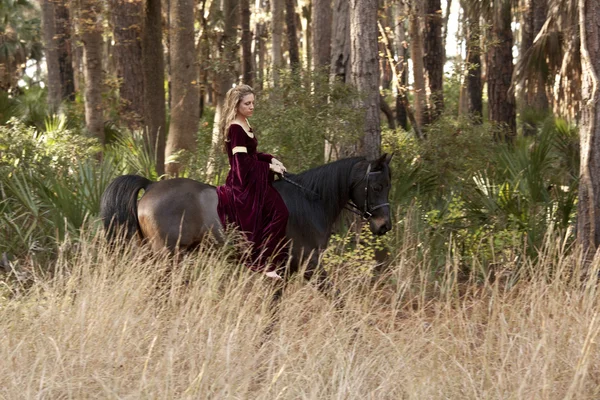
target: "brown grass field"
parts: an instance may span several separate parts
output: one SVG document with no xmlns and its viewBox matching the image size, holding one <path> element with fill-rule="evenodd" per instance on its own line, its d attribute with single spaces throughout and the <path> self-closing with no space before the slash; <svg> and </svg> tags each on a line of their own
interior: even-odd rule
<svg viewBox="0 0 600 400">
<path fill-rule="evenodd" d="M 597 279 L 582 279 L 575 254 L 563 252 L 560 243 L 548 243 L 539 260 L 521 269 L 523 277 L 514 284 L 510 267 L 495 280 L 459 281 L 457 262 L 448 256 L 445 271 L 434 276 L 426 258 L 417 259 L 410 239 L 384 274 L 374 277 L 336 266 L 333 273 L 343 307 L 299 278 L 291 280 L 276 311 L 271 301 L 274 285 L 258 274 L 251 273 L 227 257 L 227 250 L 209 248 L 176 264 L 164 255 L 152 256 L 131 246 L 119 253 L 111 252 L 99 237 L 64 242 L 52 274 L 36 276 L 25 286 L 3 277 L 0 302 L 0 399 L 495 399 L 600 399 L 599 302 Z M 598 265 L 594 263 L 588 276 L 597 276 Z"/>
</svg>

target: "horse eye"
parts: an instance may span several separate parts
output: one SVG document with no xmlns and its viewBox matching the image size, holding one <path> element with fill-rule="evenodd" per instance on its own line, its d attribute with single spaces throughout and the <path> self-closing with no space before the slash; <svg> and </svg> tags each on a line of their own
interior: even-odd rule
<svg viewBox="0 0 600 400">
<path fill-rule="evenodd" d="M 383 188 L 382 185 L 378 184 L 379 185 L 375 185 L 373 189 L 376 192 L 380 192 L 382 189 Z"/>
</svg>

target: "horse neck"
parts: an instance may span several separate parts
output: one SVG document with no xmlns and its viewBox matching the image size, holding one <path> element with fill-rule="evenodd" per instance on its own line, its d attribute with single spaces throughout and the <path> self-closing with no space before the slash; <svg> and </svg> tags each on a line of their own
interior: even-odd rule
<svg viewBox="0 0 600 400">
<path fill-rule="evenodd" d="M 342 159 L 307 172 L 305 178 L 311 182 L 312 190 L 319 194 L 324 208 L 328 231 L 340 214 L 341 211 L 350 199 L 350 194 L 352 186 L 352 173 L 356 165 L 365 159 L 357 156 L 356 158 Z"/>
</svg>

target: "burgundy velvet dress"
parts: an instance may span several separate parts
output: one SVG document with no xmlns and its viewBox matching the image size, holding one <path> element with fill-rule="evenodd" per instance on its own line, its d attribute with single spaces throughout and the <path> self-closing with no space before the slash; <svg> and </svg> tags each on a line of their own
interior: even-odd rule
<svg viewBox="0 0 600 400">
<path fill-rule="evenodd" d="M 242 231 L 248 240 L 253 244 L 250 268 L 256 271 L 274 270 L 285 262 L 287 255 L 285 247 L 285 236 L 288 217 L 288 210 L 282 198 L 272 185 L 274 174 L 269 167 L 272 158 L 269 154 L 257 152 L 257 138 L 249 136 L 239 124 L 232 124 L 229 128 L 228 134 L 227 151 L 231 169 L 227 177 L 226 184 L 217 188 L 219 217 L 224 227 L 228 227 L 232 224 Z M 248 153 L 231 151 L 237 147 L 245 147 Z"/>
</svg>

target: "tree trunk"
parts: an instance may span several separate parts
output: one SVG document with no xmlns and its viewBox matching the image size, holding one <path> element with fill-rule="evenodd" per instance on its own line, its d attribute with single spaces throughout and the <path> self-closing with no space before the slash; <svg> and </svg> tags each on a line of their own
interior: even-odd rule
<svg viewBox="0 0 600 400">
<path fill-rule="evenodd" d="M 199 112 L 198 108 L 199 88 L 197 83 L 198 75 L 195 52 L 194 23 L 194 0 L 171 0 L 170 26 L 171 48 L 170 52 L 172 71 L 171 79 L 172 89 L 170 126 L 166 149 L 166 172 L 173 176 L 178 176 L 183 163 L 178 159 L 181 151 L 190 153 L 195 151 L 198 126 Z"/>
<path fill-rule="evenodd" d="M 300 65 L 300 60 L 298 42 L 297 35 L 296 18 L 296 14 L 295 10 L 296 0 L 285 0 L 286 12 L 286 19 L 285 17 L 287 31 L 288 45 L 290 66 L 293 71 L 297 71 Z"/>
<path fill-rule="evenodd" d="M 499 124 L 500 129 L 496 131 L 495 140 L 501 140 L 500 134 L 505 134 L 504 140 L 511 143 L 516 133 L 516 109 L 514 93 L 509 94 L 513 71 L 512 47 L 513 41 L 511 26 L 511 5 L 509 0 L 495 0 L 491 28 L 491 43 L 488 50 L 488 63 L 487 76 L 489 107 L 489 120 Z"/>
<path fill-rule="evenodd" d="M 302 57 L 304 75 L 308 78 L 313 67 L 312 62 L 313 57 L 312 54 L 313 35 L 312 20 L 313 16 L 312 11 L 312 5 L 309 1 L 302 9 L 300 22 L 302 29 L 301 33 L 303 36 L 302 45 L 303 59 Z"/>
<path fill-rule="evenodd" d="M 58 112 L 62 98 L 61 93 L 62 93 L 58 52 L 58 42 L 56 38 L 55 3 L 51 0 L 42 0 L 41 4 L 42 18 L 42 30 L 48 78 L 48 91 L 47 100 L 50 113 L 54 113 Z"/>
<path fill-rule="evenodd" d="M 394 4 L 394 42 L 395 52 L 397 57 L 397 61 L 401 66 L 400 71 L 400 80 L 399 85 L 403 86 L 403 88 L 398 88 L 398 92 L 396 96 L 396 121 L 398 125 L 402 127 L 405 131 L 408 130 L 408 118 L 407 111 L 403 103 L 404 94 L 400 92 L 408 86 L 407 61 L 408 53 L 405 47 L 406 38 L 405 25 L 404 20 L 405 22 L 406 15 L 404 11 L 405 7 L 403 4 Z"/>
<path fill-rule="evenodd" d="M 164 174 L 165 154 L 166 120 L 164 61 L 164 56 L 162 40 L 162 25 L 161 0 L 147 0 L 144 9 L 142 40 L 142 72 L 145 91 L 144 102 L 144 121 L 147 131 L 146 140 L 156 159 L 156 171 L 159 177 Z"/>
<path fill-rule="evenodd" d="M 84 68 L 85 90 L 85 111 L 86 129 L 90 135 L 98 138 L 103 145 L 105 143 L 104 124 L 102 101 L 103 75 L 102 65 L 103 55 L 103 33 L 101 17 L 102 14 L 101 5 L 97 0 L 83 0 L 81 3 L 81 9 L 80 13 L 82 22 L 81 27 L 82 31 L 80 36 L 84 47 Z"/>
<path fill-rule="evenodd" d="M 254 82 L 253 75 L 254 75 L 252 59 L 252 33 L 250 30 L 250 7 L 249 0 L 240 0 L 241 19 L 242 37 L 242 82 L 253 87 Z"/>
<path fill-rule="evenodd" d="M 142 23 L 143 4 L 141 0 L 110 0 L 114 42 L 114 53 L 116 64 L 117 76 L 119 80 L 119 108 L 120 116 L 124 121 L 129 129 L 135 130 L 144 126 L 143 118 L 144 112 L 144 94 L 142 56 L 142 46 L 140 34 Z"/>
<path fill-rule="evenodd" d="M 578 240 L 581 245 L 588 260 L 592 259 L 600 242 L 600 210 L 597 203 L 600 197 L 600 77 L 600 4 L 597 0 L 579 0 L 579 11 L 582 69 L 583 74 L 582 85 L 582 104 L 580 130 L 581 148 L 580 178 L 578 210 Z"/>
<path fill-rule="evenodd" d="M 544 111 L 549 109 L 549 103 L 546 92 L 546 81 L 544 75 L 539 72 L 536 75 L 536 83 L 532 101 L 531 104 L 534 109 Z M 547 0 L 532 0 L 533 4 L 533 37 L 535 38 L 541 30 L 547 19 Z"/>
<path fill-rule="evenodd" d="M 280 71 L 282 67 L 283 55 L 282 57 L 283 31 L 284 5 L 284 0 L 271 0 L 272 24 L 272 69 L 273 87 L 279 87 L 279 81 Z"/>
<path fill-rule="evenodd" d="M 58 0 L 55 4 L 55 20 L 58 56 L 58 60 L 60 72 L 61 90 L 61 96 L 62 100 L 75 101 L 75 83 L 73 67 L 72 52 L 71 22 L 69 10 L 67 6 L 66 0 Z"/>
<path fill-rule="evenodd" d="M 350 17 L 348 0 L 334 0 L 334 5 L 332 19 L 332 32 L 331 55 L 330 69 L 332 79 L 336 79 L 342 82 L 348 82 L 349 78 L 350 67 L 349 63 L 350 57 Z"/>
<path fill-rule="evenodd" d="M 428 118 L 427 116 L 428 123 L 432 122 L 438 118 L 443 111 L 444 104 L 443 91 L 443 71 L 445 56 L 445 50 L 443 46 L 441 0 L 425 0 L 425 14 L 424 61 L 423 59 L 429 91 Z"/>
<path fill-rule="evenodd" d="M 220 60 L 220 64 L 215 79 L 215 112 L 212 136 L 212 153 L 207 166 L 207 175 L 212 176 L 214 172 L 214 156 L 221 148 L 220 144 L 221 142 L 219 126 L 221 117 L 221 112 L 227 91 L 231 88 L 236 79 L 236 74 L 234 68 L 235 61 L 238 53 L 237 36 L 236 24 L 239 13 L 237 0 L 223 0 L 224 30 L 220 40 L 219 53 L 216 58 Z"/>
<path fill-rule="evenodd" d="M 411 54 L 411 58 L 413 62 L 414 86 L 414 102 L 415 116 L 418 126 L 422 127 L 425 121 L 426 109 L 426 92 L 424 72 L 423 39 L 421 35 L 422 29 L 421 30 L 423 15 L 423 6 L 421 0 L 412 0 L 412 9 L 409 18 L 409 32 L 411 40 L 410 44 Z"/>
<path fill-rule="evenodd" d="M 483 93 L 481 55 L 481 34 L 479 21 L 480 15 L 478 9 L 470 9 L 469 11 L 465 10 L 467 23 L 467 69 L 466 82 L 467 104 L 468 113 L 475 123 L 481 123 L 483 114 L 483 102 L 482 97 Z"/>
<path fill-rule="evenodd" d="M 370 159 L 374 159 L 380 155 L 381 138 L 380 117 L 380 107 L 378 49 L 377 11 L 377 3 L 372 0 L 350 0 L 351 72 L 351 83 L 356 87 L 363 97 L 362 105 L 365 111 L 364 136 L 360 145 L 360 153 Z"/>
<path fill-rule="evenodd" d="M 261 90 L 264 88 L 265 80 L 266 54 L 267 46 L 267 42 L 268 32 L 265 23 L 259 22 L 256 26 L 256 51 L 257 63 L 256 74 L 258 82 L 258 89 Z"/>
</svg>

